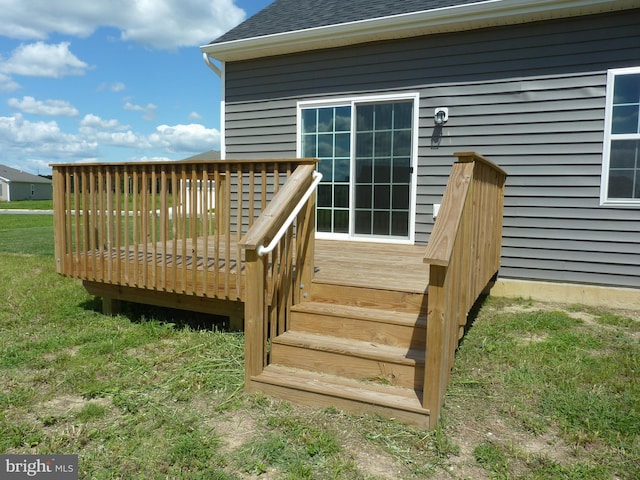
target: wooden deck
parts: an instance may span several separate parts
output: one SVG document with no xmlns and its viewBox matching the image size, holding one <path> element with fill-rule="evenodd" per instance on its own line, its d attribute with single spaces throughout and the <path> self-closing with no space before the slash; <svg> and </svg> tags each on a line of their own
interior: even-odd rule
<svg viewBox="0 0 640 480">
<path fill-rule="evenodd" d="M 203 311 L 203 302 L 198 298 L 189 299 L 188 296 L 203 297 L 203 289 L 193 288 L 193 277 L 201 278 L 206 267 L 207 283 L 211 292 L 217 284 L 218 299 L 243 302 L 247 299 L 244 287 L 246 269 L 244 252 L 234 243 L 227 245 L 224 241 L 219 244 L 220 250 L 216 256 L 216 245 L 210 239 L 206 263 L 203 256 L 183 255 L 180 247 L 176 253 L 171 245 L 165 250 L 162 244 L 151 244 L 126 251 L 114 252 L 87 252 L 75 258 L 71 257 L 63 260 L 68 263 L 77 263 L 81 268 L 79 277 L 90 287 L 92 294 L 111 300 L 128 300 L 140 303 L 146 297 L 138 289 L 182 295 L 181 303 L 183 308 Z M 428 288 L 429 266 L 422 262 L 425 246 L 401 244 L 329 240 L 315 240 L 314 282 L 320 284 L 350 286 L 379 290 L 400 291 L 415 294 L 425 294 Z M 102 278 L 104 266 L 102 259 L 105 255 L 110 257 L 110 282 L 95 282 L 94 278 Z M 185 252 L 194 251 L 193 243 L 190 239 L 185 245 Z M 202 239 L 198 239 L 196 251 L 205 251 Z M 146 300 L 151 304 L 159 303 L 150 296 Z M 227 315 L 221 304 L 221 312 L 212 312 Z M 185 268 L 172 270 L 173 265 Z M 233 317 L 237 317 L 237 308 L 235 308 Z M 217 261 L 218 269 L 212 268 Z"/>
<path fill-rule="evenodd" d="M 505 172 L 474 152 L 464 152 L 454 165 L 428 245 L 315 240 L 315 188 L 318 180 L 314 159 L 83 165 L 54 165 L 54 207 L 57 272 L 81 280 L 90 293 L 102 297 L 105 313 L 115 311 L 122 300 L 229 316 L 232 327 L 245 329 L 245 388 L 312 406 L 334 406 L 355 412 L 375 412 L 423 427 L 436 428 L 460 335 L 471 307 L 499 268 Z"/>
</svg>

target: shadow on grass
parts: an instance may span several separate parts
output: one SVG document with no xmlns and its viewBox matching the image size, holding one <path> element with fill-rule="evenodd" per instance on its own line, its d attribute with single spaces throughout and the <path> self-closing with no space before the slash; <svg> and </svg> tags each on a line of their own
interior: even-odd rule
<svg viewBox="0 0 640 480">
<path fill-rule="evenodd" d="M 187 328 L 193 330 L 204 330 L 213 331 L 213 330 L 225 332 L 230 331 L 229 321 L 229 317 L 158 306 L 122 301 L 119 314 L 127 318 L 134 323 L 146 322 L 151 320 L 167 324 L 173 324 L 177 329 Z M 102 299 L 97 296 L 79 305 L 84 309 L 102 314 Z"/>
<path fill-rule="evenodd" d="M 490 294 L 481 294 L 473 305 L 468 313 L 467 317 L 467 321 L 464 327 L 464 331 L 462 336 L 459 341 L 459 346 L 461 345 L 470 330 L 473 326 L 477 318 L 479 313 L 484 305 Z"/>
</svg>

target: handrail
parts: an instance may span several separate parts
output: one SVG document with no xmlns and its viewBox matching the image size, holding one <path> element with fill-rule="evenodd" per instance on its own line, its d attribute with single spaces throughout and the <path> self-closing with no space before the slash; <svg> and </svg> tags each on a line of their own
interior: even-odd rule
<svg viewBox="0 0 640 480">
<path fill-rule="evenodd" d="M 253 377 L 260 374 L 269 361 L 268 345 L 270 340 L 287 331 L 289 322 L 290 309 L 309 293 L 313 269 L 315 222 L 315 188 L 322 176 L 315 172 L 315 165 L 303 164 L 297 166 L 238 244 L 245 250 L 246 297 L 245 308 L 245 386 L 249 392 L 255 388 Z"/>
<path fill-rule="evenodd" d="M 315 170 L 315 165 L 310 165 L 307 164 L 298 166 L 287 180 L 283 186 L 274 196 L 272 200 L 267 206 L 255 222 L 239 242 L 241 246 L 247 249 L 257 250 L 266 243 L 271 243 L 271 240 L 275 238 L 281 227 L 288 219 L 292 210 L 290 206 L 292 201 L 296 201 L 296 205 L 306 194 L 308 199 L 313 190 L 309 191 L 311 185 L 315 180 L 313 173 Z"/>
<path fill-rule="evenodd" d="M 273 251 L 284 234 L 292 224 L 294 220 L 301 210 L 324 176 L 319 171 L 314 171 L 312 174 L 313 181 L 287 219 L 283 222 L 282 226 L 271 241 L 265 248 L 263 245 L 258 246 L 257 253 L 260 257 Z"/>
</svg>

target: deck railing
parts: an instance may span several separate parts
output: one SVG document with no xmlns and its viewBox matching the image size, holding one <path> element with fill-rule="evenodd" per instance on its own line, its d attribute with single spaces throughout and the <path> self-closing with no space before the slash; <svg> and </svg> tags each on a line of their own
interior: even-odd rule
<svg viewBox="0 0 640 480">
<path fill-rule="evenodd" d="M 314 165 L 301 165 L 296 169 L 239 243 L 245 250 L 247 299 L 245 306 L 245 386 L 249 391 L 253 390 L 252 377 L 261 373 L 268 362 L 268 346 L 270 341 L 287 330 L 290 309 L 309 293 L 314 270 L 315 230 L 315 202 Z M 262 255 L 263 247 L 275 240 L 284 225 L 286 230 L 270 256 Z M 295 221 L 286 226 L 291 217 L 295 215 Z M 297 206 L 301 207 L 296 216 Z"/>
<path fill-rule="evenodd" d="M 435 428 L 453 365 L 456 348 L 467 321 L 467 313 L 499 269 L 502 228 L 504 187 L 506 173 L 491 162 L 472 152 L 455 154 L 459 159 L 453 166 L 438 215 L 424 257 L 424 262 L 430 264 L 430 272 L 428 296 L 427 342 L 426 353 L 424 407 L 430 409 L 430 426 Z"/>
<path fill-rule="evenodd" d="M 53 166 L 55 226 L 55 253 L 58 273 L 87 281 L 234 300 L 244 298 L 244 283 L 241 277 L 244 254 L 239 245 L 240 241 L 298 165 L 315 165 L 315 160 L 299 159 L 276 160 L 160 162 L 105 164 L 69 164 Z M 280 254 L 276 250 L 266 259 L 269 265 L 278 264 L 273 258 Z"/>
</svg>

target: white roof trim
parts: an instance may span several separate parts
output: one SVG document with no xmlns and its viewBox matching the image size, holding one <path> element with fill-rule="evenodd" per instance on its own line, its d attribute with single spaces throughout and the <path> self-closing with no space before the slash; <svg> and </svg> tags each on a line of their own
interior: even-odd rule
<svg viewBox="0 0 640 480">
<path fill-rule="evenodd" d="M 263 36 L 206 45 L 200 47 L 203 52 L 221 61 L 235 61 L 376 41 L 505 25 L 582 15 L 601 13 L 638 7 L 637 0 L 488 0 L 475 3 L 391 16 Z"/>
</svg>

